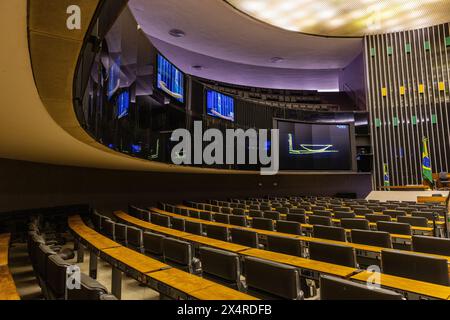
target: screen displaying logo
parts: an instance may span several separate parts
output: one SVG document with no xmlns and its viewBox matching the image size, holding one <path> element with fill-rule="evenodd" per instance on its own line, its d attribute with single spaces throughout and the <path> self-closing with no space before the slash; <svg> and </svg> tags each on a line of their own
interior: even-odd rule
<svg viewBox="0 0 450 320">
<path fill-rule="evenodd" d="M 289 154 L 294 155 L 302 155 L 317 154 L 332 153 L 336 153 L 340 151 L 336 150 L 332 150 L 333 146 L 332 144 L 323 144 L 325 145 L 317 144 L 300 144 L 300 149 L 294 149 L 293 137 L 292 134 L 288 134 L 289 140 Z"/>
</svg>

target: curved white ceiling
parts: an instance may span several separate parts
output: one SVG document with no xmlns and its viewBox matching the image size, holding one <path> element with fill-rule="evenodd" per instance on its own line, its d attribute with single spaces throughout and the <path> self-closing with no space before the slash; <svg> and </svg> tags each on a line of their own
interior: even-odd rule
<svg viewBox="0 0 450 320">
<path fill-rule="evenodd" d="M 362 38 L 330 38 L 307 35 L 286 31 L 258 21 L 247 16 L 234 9 L 227 3 L 221 0 L 130 0 L 129 5 L 137 21 L 144 32 L 152 37 L 189 51 L 229 62 L 265 67 L 295 69 L 341 69 L 347 66 L 362 50 Z M 187 36 L 180 38 L 175 38 L 169 35 L 170 29 L 179 29 L 185 32 Z M 283 62 L 274 64 L 269 60 L 274 57 L 283 57 Z"/>
<path fill-rule="evenodd" d="M 342 1 L 328 0 L 224 0 L 234 7 L 259 20 L 287 30 L 319 35 L 336 36 L 361 36 L 369 34 L 377 34 L 428 27 L 434 25 L 449 22 L 450 0 L 386 0 L 382 1 L 370 0 L 348 0 Z"/>
</svg>

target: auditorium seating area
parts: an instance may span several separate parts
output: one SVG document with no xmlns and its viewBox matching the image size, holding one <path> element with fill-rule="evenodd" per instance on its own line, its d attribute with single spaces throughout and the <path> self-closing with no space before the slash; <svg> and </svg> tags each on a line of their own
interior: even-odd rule
<svg viewBox="0 0 450 320">
<path fill-rule="evenodd" d="M 445 206 L 433 203 L 429 204 L 382 202 L 315 197 L 291 197 L 268 199 L 253 199 L 222 201 L 213 200 L 201 202 L 186 201 L 184 205 L 161 204 L 147 209 L 129 205 L 129 214 L 118 210 L 110 216 L 94 212 L 88 217 L 97 231 L 117 243 L 165 264 L 169 267 L 209 280 L 226 287 L 263 299 L 333 299 L 340 290 L 349 291 L 342 299 L 372 298 L 377 299 L 408 299 L 425 298 L 440 299 L 450 292 L 448 269 L 450 258 L 450 240 L 432 235 L 397 234 L 399 229 L 372 230 L 383 226 L 361 218 L 343 218 L 339 221 L 334 215 L 340 212 L 352 213 L 362 207 L 367 209 L 374 205 L 383 208 L 383 212 L 374 211 L 373 215 L 393 217 L 385 211 L 391 208 L 408 208 L 420 211 L 431 210 L 437 214 L 433 217 L 435 224 L 447 214 Z M 371 296 L 359 283 L 370 277 L 372 268 L 381 273 L 383 289 Z M 272 283 L 268 276 L 272 271 L 280 275 L 280 279 L 285 277 L 284 287 L 279 287 L 279 281 Z M 328 219 L 329 225 L 320 224 L 310 225 L 309 218 L 315 216 Z M 250 210 L 257 210 L 257 206 L 264 209 L 265 218 L 253 218 L 249 216 Z M 348 223 L 347 219 L 354 223 L 364 220 L 365 224 L 355 224 L 346 228 L 338 225 Z M 243 218 L 239 224 L 229 224 L 234 217 Z M 303 217 L 286 220 L 291 215 Z M 316 209 L 322 212 L 318 215 L 313 213 Z M 407 215 L 398 215 L 397 219 Z"/>
</svg>

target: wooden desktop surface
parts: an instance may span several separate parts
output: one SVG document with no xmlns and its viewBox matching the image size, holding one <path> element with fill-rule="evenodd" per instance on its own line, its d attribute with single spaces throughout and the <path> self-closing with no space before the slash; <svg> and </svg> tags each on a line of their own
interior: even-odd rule
<svg viewBox="0 0 450 320">
<path fill-rule="evenodd" d="M 157 281 L 162 282 L 175 289 L 195 298 L 203 300 L 242 300 L 257 300 L 256 298 L 213 282 L 177 269 L 174 268 L 147 274 L 148 277 Z"/>
<path fill-rule="evenodd" d="M 436 202 L 439 203 L 447 203 L 449 199 L 448 197 L 443 197 L 425 196 L 418 196 L 417 198 L 417 202 L 420 203 Z"/>
<path fill-rule="evenodd" d="M 8 233 L 4 234 L 0 234 L 0 266 L 7 266 L 8 264 L 9 247 L 11 235 Z"/>
<path fill-rule="evenodd" d="M 131 216 L 123 212 L 116 211 L 114 214 L 121 219 L 129 223 L 143 228 L 151 231 L 160 233 L 165 235 L 179 238 L 202 245 L 205 245 L 232 252 L 239 252 L 244 250 L 249 249 L 249 247 L 210 238 L 176 230 L 152 224 L 141 220 Z"/>
<path fill-rule="evenodd" d="M 380 278 L 381 285 L 385 287 L 391 288 L 414 293 L 435 298 L 447 300 L 450 298 L 450 287 L 404 278 L 390 275 L 382 274 L 377 274 Z M 367 271 L 364 271 L 351 277 L 352 280 L 367 282 L 367 280 L 376 278 L 374 273 L 371 273 Z"/>
<path fill-rule="evenodd" d="M 131 249 L 124 247 L 118 247 L 116 248 L 104 249 L 103 252 L 114 259 L 122 263 L 143 274 L 161 270 L 166 268 L 170 268 L 170 266 L 159 261 L 139 253 Z"/>
<path fill-rule="evenodd" d="M 260 300 L 241 292 L 236 293 L 236 290 L 231 289 L 227 287 L 218 285 L 215 284 L 209 287 L 204 288 L 200 290 L 191 292 L 190 295 L 197 299 L 202 300 Z"/>
<path fill-rule="evenodd" d="M 380 186 L 379 188 L 383 190 L 406 191 L 425 191 L 430 190 L 429 186 L 423 185 L 405 185 L 403 186 Z"/>
<path fill-rule="evenodd" d="M 84 222 L 80 216 L 76 215 L 77 216 L 69 216 L 68 222 L 69 228 L 79 235 L 82 235 L 82 238 L 94 247 L 99 250 L 103 250 L 111 248 L 120 247 L 121 245 L 106 237 L 98 233 L 94 230 L 88 227 Z"/>
<path fill-rule="evenodd" d="M 145 229 L 164 234 L 170 236 L 178 238 L 183 238 L 192 234 L 188 233 L 157 225 L 141 220 L 121 211 L 114 211 L 114 215 L 118 217 L 119 219 L 131 224 Z"/>
<path fill-rule="evenodd" d="M 7 300 L 20 300 L 20 297 L 17 291 L 17 289 L 12 276 L 7 266 L 0 266 L 0 301 Z"/>
<path fill-rule="evenodd" d="M 358 272 L 358 269 L 324 262 L 288 255 L 264 250 L 258 249 L 249 249 L 240 253 L 243 255 L 250 256 L 262 259 L 280 263 L 289 265 L 304 269 L 313 270 L 318 272 L 332 275 L 344 278 L 347 278 Z"/>
</svg>

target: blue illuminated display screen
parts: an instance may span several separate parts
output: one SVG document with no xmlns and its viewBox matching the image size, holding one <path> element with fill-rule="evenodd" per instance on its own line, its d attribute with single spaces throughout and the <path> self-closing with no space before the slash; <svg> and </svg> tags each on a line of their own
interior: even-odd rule
<svg viewBox="0 0 450 320">
<path fill-rule="evenodd" d="M 162 55 L 158 54 L 157 59 L 157 88 L 161 90 L 178 101 L 182 103 L 184 102 L 184 74 L 166 59 Z"/>
<path fill-rule="evenodd" d="M 124 91 L 118 96 L 117 101 L 117 118 L 120 119 L 128 115 L 130 100 L 129 93 L 128 91 Z"/>
<path fill-rule="evenodd" d="M 206 109 L 208 115 L 212 116 L 231 121 L 234 121 L 234 99 L 231 97 L 212 90 L 207 90 L 206 97 Z"/>
</svg>

